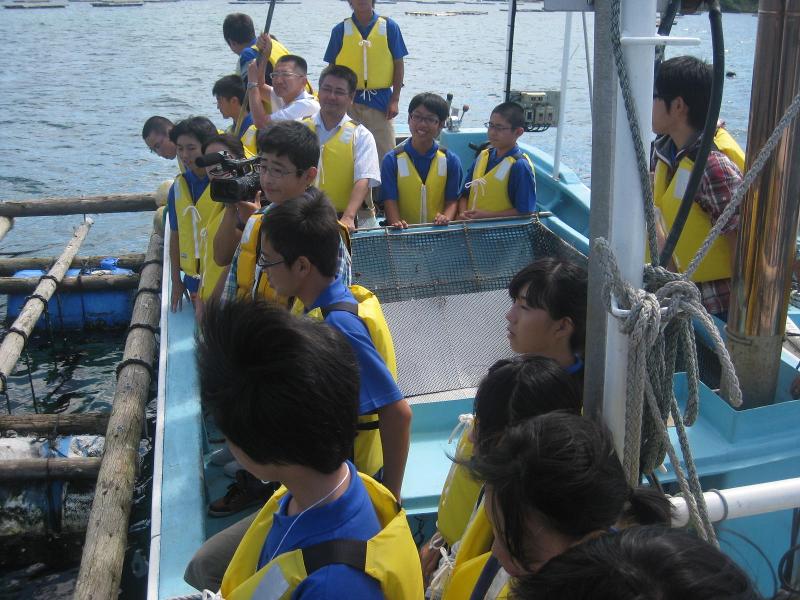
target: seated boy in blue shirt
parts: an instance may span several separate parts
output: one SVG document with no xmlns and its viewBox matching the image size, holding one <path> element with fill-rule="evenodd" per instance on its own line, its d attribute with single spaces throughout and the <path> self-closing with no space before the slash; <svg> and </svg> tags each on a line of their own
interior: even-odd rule
<svg viewBox="0 0 800 600">
<path fill-rule="evenodd" d="M 536 208 L 536 189 L 534 172 L 530 160 L 517 145 L 517 141 L 524 132 L 524 113 L 522 107 L 513 102 L 504 102 L 494 108 L 486 125 L 490 146 L 481 151 L 467 174 L 466 181 L 459 198 L 459 219 L 477 219 L 514 216 L 533 212 Z"/>
<path fill-rule="evenodd" d="M 263 302 L 241 299 L 221 307 L 214 305 L 208 311 L 196 339 L 201 401 L 226 437 L 234 457 L 257 478 L 284 484 L 259 512 L 242 539 L 223 577 L 220 593 L 224 598 L 338 598 L 345 597 L 370 599 L 387 597 L 422 598 L 422 584 L 418 556 L 405 515 L 386 488 L 367 476 L 359 475 L 348 459 L 356 433 L 359 381 L 355 356 L 345 339 L 334 330 L 312 320 L 294 317 L 284 309 Z M 349 560 L 342 560 L 342 550 L 350 550 Z"/>
<path fill-rule="evenodd" d="M 426 223 L 445 225 L 455 218 L 458 206 L 457 202 L 463 175 L 460 159 L 449 150 L 441 149 L 436 141 L 448 116 L 448 105 L 442 97 L 431 93 L 422 93 L 412 98 L 408 110 L 408 119 L 411 138 L 383 156 L 381 167 L 382 192 L 387 225 L 406 228 L 409 224 Z"/>
<path fill-rule="evenodd" d="M 299 298 L 308 313 L 316 308 L 324 309 L 337 303 L 357 304 L 353 295 L 336 275 L 336 266 L 340 235 L 335 210 L 323 193 L 318 190 L 314 190 L 272 209 L 262 228 L 260 264 L 267 272 L 271 284 L 279 295 Z M 344 334 L 357 356 L 361 381 L 359 393 L 359 415 L 378 414 L 380 441 L 383 451 L 383 483 L 399 500 L 410 440 L 411 410 L 382 357 L 377 350 L 365 322 L 358 316 L 344 310 L 329 310 L 324 318 L 325 322 Z M 359 432 L 367 438 L 368 432 Z"/>
</svg>

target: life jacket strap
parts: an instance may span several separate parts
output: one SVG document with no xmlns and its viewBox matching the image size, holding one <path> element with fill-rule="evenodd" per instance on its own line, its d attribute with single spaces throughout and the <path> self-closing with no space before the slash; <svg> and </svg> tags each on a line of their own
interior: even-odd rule
<svg viewBox="0 0 800 600">
<path fill-rule="evenodd" d="M 323 567 L 334 564 L 343 564 L 364 572 L 366 567 L 367 542 L 362 540 L 337 539 L 324 542 L 302 549 L 303 561 L 308 575 Z"/>
<path fill-rule="evenodd" d="M 324 319 L 333 311 L 338 311 L 347 312 L 356 316 L 358 316 L 358 303 L 344 302 L 337 302 L 321 308 L 320 309 Z"/>
</svg>

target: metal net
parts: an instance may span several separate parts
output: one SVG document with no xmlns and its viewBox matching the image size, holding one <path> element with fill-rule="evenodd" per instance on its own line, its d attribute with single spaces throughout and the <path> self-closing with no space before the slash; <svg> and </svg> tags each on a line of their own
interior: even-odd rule
<svg viewBox="0 0 800 600">
<path fill-rule="evenodd" d="M 406 397 L 425 402 L 436 398 L 422 396 L 476 387 L 494 361 L 512 354 L 506 338 L 505 315 L 509 307 L 507 287 L 513 275 L 537 258 L 552 256 L 574 261 L 585 266 L 586 258 L 551 232 L 536 218 L 521 220 L 466 223 L 459 227 L 426 228 L 386 231 L 353 237 L 353 281 L 375 292 L 380 301 L 393 337 L 398 366 L 398 381 Z"/>
</svg>

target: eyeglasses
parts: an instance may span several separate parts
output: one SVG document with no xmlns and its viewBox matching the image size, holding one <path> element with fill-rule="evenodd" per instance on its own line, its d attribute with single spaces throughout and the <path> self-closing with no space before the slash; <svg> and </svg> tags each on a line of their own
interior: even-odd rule
<svg viewBox="0 0 800 600">
<path fill-rule="evenodd" d="M 493 130 L 501 132 L 513 129 L 513 127 L 495 124 L 487 121 L 484 125 L 488 130 Z"/>
<path fill-rule="evenodd" d="M 421 115 L 416 113 L 411 113 L 409 116 L 409 121 L 414 121 L 428 125 L 437 125 L 440 121 L 439 117 Z"/>
<path fill-rule="evenodd" d="M 336 97 L 345 97 L 350 95 L 350 92 L 346 90 L 334 88 L 327 86 L 323 86 L 319 88 L 319 92 L 332 95 Z"/>
<path fill-rule="evenodd" d="M 298 177 L 305 171 L 300 169 L 288 170 L 276 166 L 272 166 L 262 160 L 261 162 L 254 165 L 254 171 L 261 173 L 265 173 L 276 180 L 279 180 L 288 175 L 293 173 Z"/>
<path fill-rule="evenodd" d="M 285 260 L 281 259 L 273 262 L 269 262 L 263 254 L 259 254 L 259 256 L 256 263 L 259 268 L 263 270 L 276 266 L 285 262 Z"/>
<path fill-rule="evenodd" d="M 277 71 L 270 74 L 269 76 L 272 81 L 276 79 L 284 78 L 299 77 L 303 77 L 305 75 L 292 72 Z"/>
</svg>

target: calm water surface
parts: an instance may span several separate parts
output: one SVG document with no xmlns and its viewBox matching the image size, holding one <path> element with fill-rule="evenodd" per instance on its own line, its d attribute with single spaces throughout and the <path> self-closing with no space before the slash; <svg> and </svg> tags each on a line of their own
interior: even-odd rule
<svg viewBox="0 0 800 600">
<path fill-rule="evenodd" d="M 233 5 L 217 0 L 194 0 L 130 8 L 98 9 L 85 2 L 71 2 L 65 10 L 3 11 L 0 27 L 0 199 L 153 191 L 161 181 L 174 176 L 174 165 L 149 153 L 140 138 L 142 122 L 154 113 L 177 120 L 191 114 L 207 115 L 220 127 L 227 125 L 217 112 L 211 90 L 214 80 L 232 71 L 236 60 L 222 39 L 221 24 L 226 13 L 245 10 L 259 26 L 264 22 L 268 5 Z M 464 124 L 475 127 L 487 120 L 491 108 L 502 100 L 504 52 L 508 13 L 498 3 L 426 6 L 403 3 L 378 5 L 380 12 L 399 21 L 410 53 L 406 60 L 406 84 L 401 101 L 401 115 L 413 94 L 423 91 L 454 92 L 456 105 L 471 105 Z M 513 86 L 517 89 L 554 89 L 559 86 L 564 18 L 563 13 L 520 13 L 518 17 Z M 322 59 L 331 26 L 350 12 L 342 0 L 305 0 L 300 4 L 278 5 L 271 30 L 294 52 L 308 59 L 311 79 L 315 81 L 324 65 Z M 727 68 L 738 75 L 726 82 L 723 114 L 736 138 L 745 142 L 756 19 L 751 15 L 725 15 Z M 574 18 L 563 160 L 590 184 L 590 119 L 581 20 Z M 148 214 L 100 215 L 84 246 L 84 253 L 142 251 L 152 222 Z M 4 252 L 58 253 L 79 216 L 19 221 L 0 249 Z M 681 17 L 672 33 L 701 37 L 704 44 L 688 51 L 708 59 L 711 49 L 706 16 Z M 405 15 L 408 10 L 487 10 L 482 16 L 424 17 Z M 552 153 L 555 130 L 527 137 Z M 593 21 L 588 15 L 590 45 Z"/>
<path fill-rule="evenodd" d="M 222 39 L 221 22 L 228 12 L 245 11 L 261 26 L 267 13 L 267 5 L 231 5 L 220 0 L 188 0 L 133 8 L 97 9 L 85 2 L 73 2 L 64 10 L 0 11 L 0 200 L 153 191 L 159 183 L 174 176 L 175 165 L 148 152 L 139 134 L 144 120 L 155 113 L 177 120 L 193 114 L 209 116 L 220 128 L 227 125 L 217 111 L 211 89 L 215 80 L 233 70 L 236 59 Z M 507 15 L 499 4 L 422 6 L 406 3 L 379 6 L 379 12 L 398 20 L 411 55 L 406 58 L 406 85 L 401 100 L 401 115 L 412 95 L 424 91 L 455 94 L 454 105 L 470 104 L 464 125 L 474 128 L 487 120 L 492 107 L 502 101 Z M 42 411 L 108 410 L 113 392 L 113 368 L 122 355 L 118 340 L 94 334 L 66 339 L 57 335 L 54 345 L 44 334 L 31 340 L 31 368 L 22 360 L 12 380 L 11 406 L 29 411 L 30 381 Z M 513 87 L 517 89 L 557 89 L 560 83 L 564 14 L 520 13 L 517 24 Z M 316 83 L 331 26 L 350 12 L 341 0 L 305 0 L 300 4 L 277 6 L 272 30 L 290 49 L 308 60 L 310 78 Z M 732 133 L 743 145 L 746 137 L 752 65 L 757 19 L 750 15 L 724 15 L 727 69 L 737 76 L 727 80 L 722 113 Z M 591 126 L 581 19 L 574 18 L 563 159 L 590 185 Z M 152 214 L 99 215 L 80 253 L 87 254 L 143 251 L 151 228 Z M 59 254 L 80 216 L 19 220 L 0 248 L 0 255 L 46 255 Z M 132 550 L 147 551 L 149 464 L 146 460 L 132 515 Z M 704 43 L 687 51 L 708 59 L 712 53 L 706 16 L 681 17 L 672 31 L 676 35 L 701 37 Z M 420 17 L 406 15 L 406 10 L 486 10 L 482 16 Z M 134 576 L 129 552 L 123 584 L 128 598 L 142 597 L 142 580 Z M 553 152 L 555 130 L 527 136 L 527 140 Z M 0 577 L 0 585 L 15 597 L 36 595 L 32 588 L 8 589 L 9 577 Z M 46 588 L 49 597 L 69 597 L 69 583 L 65 594 Z M 591 46 L 593 20 L 587 16 Z M 68 581 L 73 573 L 53 576 Z"/>
</svg>

